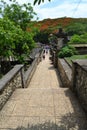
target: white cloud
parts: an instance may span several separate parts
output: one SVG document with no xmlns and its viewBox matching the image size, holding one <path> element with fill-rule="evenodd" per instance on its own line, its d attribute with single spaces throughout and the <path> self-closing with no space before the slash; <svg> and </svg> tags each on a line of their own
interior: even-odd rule
<svg viewBox="0 0 87 130">
<path fill-rule="evenodd" d="M 76 3 L 72 3 L 72 4 L 67 2 L 65 3 L 64 1 L 64 3 L 55 7 L 47 8 L 40 8 L 40 7 L 39 5 L 37 9 L 37 7 L 34 8 L 40 18 L 40 21 L 42 19 L 51 18 L 55 18 L 67 16 L 68 17 L 87 17 L 87 12 L 86 7 L 87 9 L 87 2 L 85 5 L 85 3 L 81 3 L 78 7 L 77 9 L 76 7 Z M 83 1 L 85 2 L 85 0 Z"/>
<path fill-rule="evenodd" d="M 40 4 L 41 5 L 36 4 L 34 7 L 33 4 L 34 0 L 17 0 L 19 4 L 20 2 L 20 4 L 27 3 L 31 3 L 32 7 L 33 5 L 34 10 L 37 14 L 38 18 L 39 16 L 39 20 L 40 20 L 48 18 L 55 18 L 67 16 L 68 17 L 87 17 L 87 8 L 86 10 L 87 6 L 87 0 L 82 0 L 79 5 L 78 8 L 76 8 L 78 4 L 79 0 L 78 1 L 76 0 L 60 0 L 62 1 L 58 0 L 51 0 L 51 2 L 48 2 L 48 0 L 45 0 L 45 2 Z M 54 2 L 56 3 L 54 6 Z M 7 1 L 9 0 L 5 0 Z"/>
<path fill-rule="evenodd" d="M 87 8 L 86 10 L 87 6 L 84 2 L 84 4 L 80 5 L 74 14 L 76 18 L 77 17 L 86 17 L 87 19 Z M 74 16 L 73 15 L 73 17 L 74 17 Z"/>
</svg>

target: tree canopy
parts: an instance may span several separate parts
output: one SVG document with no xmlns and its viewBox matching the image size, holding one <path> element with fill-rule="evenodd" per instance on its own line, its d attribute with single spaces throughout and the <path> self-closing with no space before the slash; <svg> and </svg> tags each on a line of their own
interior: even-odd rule
<svg viewBox="0 0 87 130">
<path fill-rule="evenodd" d="M 33 19 L 36 14 L 33 9 L 33 8 L 30 3 L 26 4 L 25 3 L 21 5 L 16 2 L 16 0 L 9 0 L 10 2 L 10 4 L 8 4 L 3 0 L 1 0 L 1 2 L 0 13 L 2 17 L 6 17 L 15 23 L 15 25 L 20 25 L 20 27 L 24 30 L 26 30 L 26 28 L 29 22 Z"/>
<path fill-rule="evenodd" d="M 66 30 L 68 33 L 68 35 L 72 35 L 76 34 L 80 35 L 85 33 L 86 31 L 87 33 L 87 22 L 85 20 L 85 23 L 80 22 L 76 23 L 78 22 L 71 23 L 71 24 L 67 26 Z"/>
<path fill-rule="evenodd" d="M 17 58 L 15 59 L 20 59 L 27 56 L 27 54 L 28 56 L 31 50 L 35 45 L 35 43 L 33 39 L 34 34 L 31 32 L 27 32 L 26 29 L 28 25 L 31 21 L 35 14 L 33 10 L 33 9 L 29 3 L 27 4 L 29 5 L 23 4 L 24 5 L 20 5 L 14 0 L 9 0 L 13 3 L 9 4 L 8 5 L 5 1 L 1 0 L 1 2 L 0 13 L 2 17 L 0 19 L 0 56 L 4 58 L 9 58 L 10 56 L 15 57 Z"/>
</svg>

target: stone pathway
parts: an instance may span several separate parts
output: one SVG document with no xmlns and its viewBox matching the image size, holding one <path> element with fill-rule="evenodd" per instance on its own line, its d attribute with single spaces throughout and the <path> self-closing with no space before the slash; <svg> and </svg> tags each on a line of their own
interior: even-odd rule
<svg viewBox="0 0 87 130">
<path fill-rule="evenodd" d="M 67 88 L 61 88 L 59 83 L 61 82 L 57 76 L 57 70 L 55 69 L 54 68 L 49 59 L 49 54 L 46 54 L 46 58 L 40 62 L 28 88 L 24 89 L 21 88 L 16 90 L 3 108 L 0 112 L 0 130 L 87 130 L 87 122 L 85 114 L 82 109 L 79 103 L 76 99 L 71 91 Z"/>
</svg>

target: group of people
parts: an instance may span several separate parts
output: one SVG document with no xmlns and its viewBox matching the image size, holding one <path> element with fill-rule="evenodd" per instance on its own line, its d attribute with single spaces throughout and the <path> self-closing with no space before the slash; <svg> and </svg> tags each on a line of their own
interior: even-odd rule
<svg viewBox="0 0 87 130">
<path fill-rule="evenodd" d="M 44 49 L 43 52 L 43 59 L 45 59 L 45 54 L 48 54 L 48 49 Z"/>
<path fill-rule="evenodd" d="M 54 50 L 59 50 L 63 47 L 67 45 L 68 40 L 67 35 L 68 34 L 64 32 L 62 28 L 59 28 L 58 31 L 58 33 L 54 34 L 50 34 L 49 38 L 50 44 L 51 45 L 53 46 Z M 49 47 L 50 46 L 44 46 L 43 55 L 43 59 L 45 59 L 45 55 L 48 53 Z"/>
</svg>

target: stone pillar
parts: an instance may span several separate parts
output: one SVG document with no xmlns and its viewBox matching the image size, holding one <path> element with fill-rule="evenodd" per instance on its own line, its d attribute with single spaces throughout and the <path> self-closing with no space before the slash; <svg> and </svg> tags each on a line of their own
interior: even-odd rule
<svg viewBox="0 0 87 130">
<path fill-rule="evenodd" d="M 75 88 L 76 80 L 76 69 L 77 63 L 73 63 L 72 61 L 72 77 L 71 82 L 71 86 L 70 86 L 72 91 L 75 92 Z"/>
<path fill-rule="evenodd" d="M 57 51 L 54 51 L 54 59 L 53 64 L 54 62 L 54 67 L 57 68 L 57 59 L 58 59 L 57 55 Z"/>
<path fill-rule="evenodd" d="M 25 86 L 25 81 L 24 72 L 24 68 L 22 68 L 21 71 L 21 76 L 22 88 L 26 87 Z"/>
</svg>

